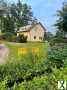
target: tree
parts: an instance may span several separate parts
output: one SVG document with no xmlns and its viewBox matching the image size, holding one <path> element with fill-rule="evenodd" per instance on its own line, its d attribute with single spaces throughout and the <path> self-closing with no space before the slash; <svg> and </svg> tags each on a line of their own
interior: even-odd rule
<svg viewBox="0 0 67 90">
<path fill-rule="evenodd" d="M 4 33 L 9 32 L 14 33 L 15 32 L 14 27 L 14 20 L 12 18 L 12 16 L 11 18 L 8 14 L 6 18 L 5 16 L 3 19 L 3 25 L 4 23 L 2 32 L 6 32 Z"/>
<path fill-rule="evenodd" d="M 5 3 L 7 7 L 8 5 L 7 9 L 8 9 L 6 13 L 5 12 L 5 17 L 4 17 L 2 12 L 1 14 L 2 9 L 0 12 L 1 16 L 2 16 L 1 19 L 1 24 L 3 24 L 3 26 L 1 25 L 3 27 L 2 32 L 11 32 L 11 33 L 15 32 L 15 29 L 17 29 L 18 31 L 19 27 L 27 25 L 31 23 L 32 23 L 32 19 L 33 15 L 31 9 L 31 7 L 26 4 L 24 4 L 19 0 L 18 1 L 17 3 L 9 4 L 9 6 L 7 2 L 4 3 L 2 0 L 0 0 L 2 2 L 2 6 L 5 6 Z"/>
<path fill-rule="evenodd" d="M 4 0 L 0 0 L 0 31 L 2 31 L 3 25 L 3 17 L 6 11 L 5 8 L 6 10 L 7 5 L 5 1 Z"/>
<path fill-rule="evenodd" d="M 23 3 L 19 0 L 18 0 L 17 4 L 12 4 L 10 8 L 10 11 L 13 18 L 15 22 L 15 25 L 17 29 L 22 26 L 28 25 L 32 20 L 33 15 L 31 9 L 31 7 L 26 4 L 21 4 Z"/>
<path fill-rule="evenodd" d="M 46 34 L 44 34 L 44 40 L 45 38 L 48 42 L 49 41 L 55 36 L 50 32 L 46 32 Z"/>
<path fill-rule="evenodd" d="M 66 1 L 63 5 L 62 9 L 58 11 L 58 14 L 57 15 L 59 18 L 56 23 L 55 26 L 57 26 L 58 30 L 64 31 L 67 32 L 67 3 Z"/>
</svg>

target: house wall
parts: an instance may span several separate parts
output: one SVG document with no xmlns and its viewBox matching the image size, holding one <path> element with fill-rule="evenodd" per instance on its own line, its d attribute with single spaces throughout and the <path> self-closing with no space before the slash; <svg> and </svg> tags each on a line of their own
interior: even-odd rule
<svg viewBox="0 0 67 90">
<path fill-rule="evenodd" d="M 38 24 L 33 28 L 32 28 L 31 32 L 30 30 L 31 40 L 29 41 L 43 41 L 44 36 L 44 32 L 45 32 L 41 25 L 39 24 Z"/>
<path fill-rule="evenodd" d="M 24 34 L 24 36 L 27 36 L 27 41 L 35 41 L 33 42 L 38 41 L 43 41 L 44 36 L 44 32 L 45 32 L 43 28 L 40 24 L 36 24 L 38 25 L 34 25 L 36 26 L 32 28 L 33 29 L 27 32 L 23 32 L 17 33 L 17 37 L 19 34 Z"/>
</svg>

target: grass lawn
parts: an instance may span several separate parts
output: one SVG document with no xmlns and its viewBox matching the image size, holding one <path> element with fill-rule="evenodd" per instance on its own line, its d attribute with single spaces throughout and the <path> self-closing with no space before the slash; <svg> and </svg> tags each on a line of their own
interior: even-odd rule
<svg viewBox="0 0 67 90">
<path fill-rule="evenodd" d="M 34 64 L 42 62 L 43 60 L 47 58 L 47 52 L 49 45 L 48 43 L 11 43 L 7 42 L 6 44 L 9 49 L 9 53 L 10 51 L 7 62 L 9 63 L 13 63 L 18 64 L 16 63 L 30 64 Z"/>
</svg>

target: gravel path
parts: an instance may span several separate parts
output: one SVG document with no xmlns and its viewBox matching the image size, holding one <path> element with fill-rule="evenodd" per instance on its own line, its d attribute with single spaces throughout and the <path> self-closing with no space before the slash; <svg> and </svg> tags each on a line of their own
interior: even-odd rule
<svg viewBox="0 0 67 90">
<path fill-rule="evenodd" d="M 0 64 L 4 64 L 6 59 L 7 58 L 9 53 L 9 49 L 3 44 L 0 44 Z"/>
</svg>

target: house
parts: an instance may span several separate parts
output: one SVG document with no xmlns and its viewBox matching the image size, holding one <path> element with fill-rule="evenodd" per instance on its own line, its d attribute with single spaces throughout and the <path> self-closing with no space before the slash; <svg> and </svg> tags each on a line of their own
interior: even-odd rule
<svg viewBox="0 0 67 90">
<path fill-rule="evenodd" d="M 25 27 L 20 27 L 20 28 L 17 32 L 17 36 L 24 34 L 22 35 L 27 36 L 27 41 L 34 41 L 32 42 L 39 41 L 43 41 L 44 37 L 44 32 L 45 34 L 46 30 L 40 22 L 35 24 L 24 26 Z"/>
</svg>

